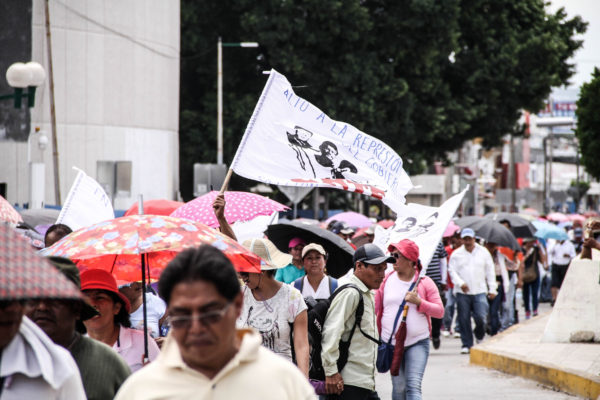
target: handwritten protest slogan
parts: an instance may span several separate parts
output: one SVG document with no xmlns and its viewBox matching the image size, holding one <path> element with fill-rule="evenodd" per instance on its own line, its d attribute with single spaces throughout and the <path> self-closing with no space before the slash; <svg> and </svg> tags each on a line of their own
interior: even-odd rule
<svg viewBox="0 0 600 400">
<path fill-rule="evenodd" d="M 311 103 L 295 94 L 290 84 L 284 76 L 272 70 L 245 132 L 232 164 L 233 171 L 247 178 L 271 184 L 308 187 L 327 187 L 362 193 L 380 199 L 394 211 L 405 202 L 404 196 L 413 186 L 403 167 L 403 160 L 390 146 L 347 123 L 333 120 Z"/>
<path fill-rule="evenodd" d="M 446 200 L 440 207 L 431 207 L 412 203 L 401 206 L 397 213 L 397 218 L 394 225 L 387 229 L 377 226 L 373 243 L 379 246 L 382 250 L 387 251 L 387 247 L 392 243 L 396 243 L 404 239 L 409 239 L 413 241 L 418 245 L 420 253 L 419 257 L 425 271 L 447 226 L 458 208 L 468 188 Z"/>
</svg>

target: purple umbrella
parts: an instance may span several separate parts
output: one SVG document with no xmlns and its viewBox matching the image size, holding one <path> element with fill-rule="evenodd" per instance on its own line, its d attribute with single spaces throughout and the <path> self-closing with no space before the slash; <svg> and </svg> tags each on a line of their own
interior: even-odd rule
<svg viewBox="0 0 600 400">
<path fill-rule="evenodd" d="M 328 219 L 327 218 L 326 225 L 333 220 L 346 222 L 351 227 L 363 228 L 371 226 L 373 223 L 369 218 L 363 215 L 356 212 L 348 211 L 349 212 L 344 212 L 336 214 Z"/>
</svg>

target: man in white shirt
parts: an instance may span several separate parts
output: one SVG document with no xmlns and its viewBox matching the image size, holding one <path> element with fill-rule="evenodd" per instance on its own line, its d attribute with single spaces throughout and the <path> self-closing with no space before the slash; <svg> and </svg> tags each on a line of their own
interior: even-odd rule
<svg viewBox="0 0 600 400">
<path fill-rule="evenodd" d="M 234 328 L 242 308 L 243 296 L 234 267 L 224 254 L 214 246 L 204 245 L 197 248 L 191 248 L 179 254 L 162 273 L 159 282 L 159 294 L 166 301 L 171 328 L 160 355 L 156 360 L 135 373 L 125 382 L 117 394 L 116 400 L 183 398 L 208 399 L 239 399 L 243 398 L 267 400 L 297 399 L 302 400 L 317 399 L 314 390 L 300 370 L 291 362 L 262 346 L 261 334 L 252 330 Z"/>
<path fill-rule="evenodd" d="M 464 228 L 460 234 L 464 244 L 452 253 L 449 263 L 449 272 L 454 284 L 454 292 L 456 296 L 459 327 L 461 335 L 462 346 L 461 353 L 468 354 L 473 344 L 473 331 L 471 327 L 471 314 L 475 322 L 474 332 L 478 343 L 482 340 L 485 334 L 485 324 L 489 306 L 486 297 L 493 301 L 497 293 L 497 287 L 493 260 L 488 250 L 475 242 L 475 232 L 469 228 Z"/>
<path fill-rule="evenodd" d="M 576 252 L 573 243 L 569 240 L 562 240 L 555 243 L 550 252 L 552 263 L 551 276 L 552 274 L 551 284 L 552 300 L 551 305 L 554 305 L 558 294 L 567 272 L 571 260 L 576 257 Z"/>
</svg>

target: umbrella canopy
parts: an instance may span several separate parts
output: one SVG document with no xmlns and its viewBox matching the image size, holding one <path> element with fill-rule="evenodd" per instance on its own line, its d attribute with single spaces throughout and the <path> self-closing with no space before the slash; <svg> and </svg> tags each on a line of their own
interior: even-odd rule
<svg viewBox="0 0 600 400">
<path fill-rule="evenodd" d="M 469 227 L 474 230 L 477 236 L 484 239 L 488 242 L 492 242 L 497 244 L 500 246 L 508 247 L 515 250 L 520 248 L 519 244 L 511 231 L 499 223 L 484 217 L 474 216 L 468 216 L 456 220 L 456 224 L 463 228 Z"/>
<path fill-rule="evenodd" d="M 282 220 L 277 224 L 270 225 L 266 232 L 267 237 L 275 244 L 278 249 L 287 253 L 290 240 L 295 237 L 299 237 L 303 239 L 308 243 L 314 242 L 322 245 L 328 253 L 328 257 L 326 265 L 327 273 L 335 278 L 342 277 L 352 266 L 352 259 L 354 251 L 350 245 L 344 240 L 335 234 L 312 224 L 307 224 L 297 220 L 291 221 Z"/>
<path fill-rule="evenodd" d="M 587 219 L 586 217 L 580 214 L 570 214 L 566 217 L 570 220 L 568 221 L 577 222 L 584 224 L 586 219 Z"/>
<path fill-rule="evenodd" d="M 533 208 L 526 208 L 522 210 L 523 215 L 524 214 L 529 215 L 536 218 L 540 216 L 540 212 L 537 210 Z"/>
<path fill-rule="evenodd" d="M 583 213 L 583 215 L 587 218 L 591 217 L 595 217 L 600 216 L 600 215 L 597 211 L 591 210 L 589 210 Z"/>
<path fill-rule="evenodd" d="M 536 229 L 535 236 L 542 239 L 546 240 L 550 239 L 561 240 L 568 240 L 568 236 L 565 230 L 551 223 L 546 222 L 542 221 L 534 221 L 532 222 Z"/>
<path fill-rule="evenodd" d="M 5 198 L 0 195 L 0 222 L 7 222 L 12 224 L 16 224 L 22 221 L 22 217 Z"/>
<path fill-rule="evenodd" d="M 46 298 L 81 299 L 82 295 L 77 287 L 47 261 L 33 251 L 26 240 L 22 238 L 10 227 L 5 224 L 0 224 L 0 300 L 16 300 L 36 298 Z"/>
<path fill-rule="evenodd" d="M 361 214 L 351 211 L 347 211 L 349 212 L 344 212 L 336 214 L 325 221 L 327 226 L 332 220 L 346 222 L 349 226 L 359 228 L 366 228 L 372 225 L 373 223 L 369 218 Z"/>
<path fill-rule="evenodd" d="M 394 225 L 395 221 L 390 219 L 385 219 L 387 220 L 382 220 L 377 222 L 377 224 L 381 226 L 385 229 L 387 229 L 392 226 Z"/>
<path fill-rule="evenodd" d="M 162 271 L 178 253 L 188 248 L 206 244 L 214 245 L 229 258 L 239 272 L 259 272 L 261 259 L 230 238 L 200 223 L 172 217 L 145 215 L 133 215 L 102 222 L 72 233 L 45 250 L 41 254 L 65 257 L 77 263 L 81 271 L 97 268 L 111 272 L 117 280 L 131 282 L 140 280 L 142 260 L 141 254 L 147 254 L 148 278 L 152 280 L 158 279 Z"/>
<path fill-rule="evenodd" d="M 232 192 L 225 192 L 225 202 L 226 200 L 225 215 L 228 223 L 232 224 L 237 221 L 248 221 L 259 215 L 272 215 L 274 212 L 283 211 L 290 208 L 267 197 L 247 192 Z M 219 226 L 212 207 L 214 201 L 218 194 L 218 191 L 212 191 L 187 203 L 186 203 L 174 211 L 171 215 L 172 217 L 185 218 L 194 221 L 200 222 L 214 228 Z"/>
<path fill-rule="evenodd" d="M 156 200 L 151 200 L 143 201 L 143 210 L 144 214 L 153 215 L 157 215 L 168 216 L 174 212 L 178 208 L 185 204 L 183 202 L 161 199 Z M 124 214 L 123 216 L 136 215 L 138 214 L 138 202 L 135 202 Z"/>
<path fill-rule="evenodd" d="M 21 213 L 24 222 L 33 227 L 40 225 L 44 225 L 48 224 L 51 225 L 55 223 L 60 213 L 60 210 L 44 208 L 37 209 L 32 209 L 22 210 Z"/>
<path fill-rule="evenodd" d="M 460 230 L 460 226 L 458 226 L 455 222 L 451 220 L 448 225 L 443 234 L 443 237 L 448 237 L 453 236 L 456 232 Z"/>
<path fill-rule="evenodd" d="M 506 220 L 510 223 L 511 227 L 510 229 L 515 236 L 516 237 L 524 238 L 525 237 L 533 237 L 536 230 L 534 226 L 527 219 L 523 218 L 516 214 L 510 213 L 501 212 L 499 213 L 490 213 L 485 215 L 485 217 L 497 222 L 501 221 Z"/>
<path fill-rule="evenodd" d="M 565 214 L 557 212 L 554 212 L 549 214 L 545 217 L 549 220 L 557 222 L 562 222 L 567 221 L 569 220 L 567 216 Z"/>
</svg>

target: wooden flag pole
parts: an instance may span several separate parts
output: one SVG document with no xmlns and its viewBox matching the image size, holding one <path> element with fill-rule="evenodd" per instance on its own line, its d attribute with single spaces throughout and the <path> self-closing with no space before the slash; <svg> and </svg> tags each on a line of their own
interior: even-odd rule
<svg viewBox="0 0 600 400">
<path fill-rule="evenodd" d="M 234 171 L 230 168 L 228 171 L 223 183 L 223 184 L 219 192 L 219 195 L 222 195 L 226 191 L 231 177 L 233 172 Z"/>
</svg>

